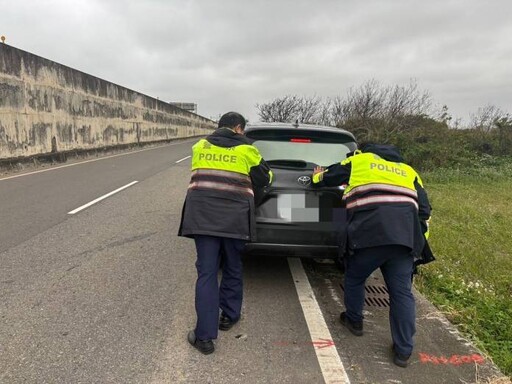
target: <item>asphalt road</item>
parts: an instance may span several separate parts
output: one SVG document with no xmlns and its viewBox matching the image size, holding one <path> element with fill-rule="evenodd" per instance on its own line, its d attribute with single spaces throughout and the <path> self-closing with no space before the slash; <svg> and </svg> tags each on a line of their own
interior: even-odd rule
<svg viewBox="0 0 512 384">
<path fill-rule="evenodd" d="M 477 371 L 480 379 L 499 374 L 485 358 L 474 362 L 478 351 L 460 336 L 429 304 L 419 297 L 417 350 L 408 369 L 396 368 L 390 361 L 387 308 L 367 307 L 365 336 L 356 339 L 338 324 L 338 317 L 342 307 L 341 275 L 332 264 L 308 260 L 298 264 L 278 257 L 244 259 L 245 279 L 243 317 L 230 332 L 221 332 L 213 355 L 203 356 L 188 345 L 185 335 L 195 324 L 194 298 L 195 256 L 193 241 L 176 236 L 183 201 L 189 179 L 189 161 L 176 162 L 189 155 L 193 141 L 183 141 L 164 146 L 18 177 L 0 180 L 0 383 L 344 383 L 341 372 L 345 371 L 349 383 L 473 383 Z M 138 183 L 72 215 L 69 212 L 134 181 Z M 460 358 L 445 362 L 441 357 L 454 355 Z M 369 284 L 382 285 L 376 275 Z M 307 276 L 297 275 L 304 268 Z"/>
</svg>

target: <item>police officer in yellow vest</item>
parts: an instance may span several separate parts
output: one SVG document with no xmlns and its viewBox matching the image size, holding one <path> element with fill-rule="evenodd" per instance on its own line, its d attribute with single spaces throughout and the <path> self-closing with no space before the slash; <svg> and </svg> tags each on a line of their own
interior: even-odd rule
<svg viewBox="0 0 512 384">
<path fill-rule="evenodd" d="M 342 242 L 346 250 L 345 262 L 344 301 L 346 312 L 342 312 L 340 316 L 341 323 L 357 336 L 363 336 L 363 320 L 364 290 L 365 281 L 374 270 L 380 268 L 388 288 L 390 299 L 390 325 L 393 344 L 393 360 L 396 365 L 406 367 L 413 348 L 413 336 L 415 332 L 415 301 L 411 290 L 414 262 L 420 258 L 428 232 L 427 224 L 431 208 L 420 177 L 414 169 L 405 163 L 396 146 L 368 144 L 340 163 L 331 165 L 325 170 L 317 166 L 313 174 L 313 185 L 324 185 L 328 186 L 347 185 L 342 199 L 346 202 L 348 224 L 347 231 Z"/>
<path fill-rule="evenodd" d="M 189 342 L 202 353 L 207 354 L 214 352 L 213 339 L 217 339 L 218 329 L 227 331 L 239 320 L 242 304 L 243 291 L 241 254 L 246 242 L 255 239 L 254 189 L 269 185 L 272 179 L 272 173 L 258 151 L 244 135 L 246 119 L 237 112 L 230 112 L 223 115 L 219 121 L 218 128 L 209 136 L 196 143 L 192 149 L 192 175 L 183 209 L 179 235 L 194 238 L 197 252 L 196 268 L 198 273 L 195 303 L 197 321 L 195 329 L 189 332 L 188 337 Z M 222 279 L 219 287 L 217 276 L 222 263 Z M 219 307 L 221 311 L 219 320 Z"/>
</svg>

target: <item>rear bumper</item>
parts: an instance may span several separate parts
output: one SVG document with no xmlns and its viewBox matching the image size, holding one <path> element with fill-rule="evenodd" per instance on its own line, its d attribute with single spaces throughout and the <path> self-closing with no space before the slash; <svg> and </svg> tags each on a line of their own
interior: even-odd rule
<svg viewBox="0 0 512 384">
<path fill-rule="evenodd" d="M 260 255 L 282 257 L 298 257 L 321 258 L 328 258 L 337 259 L 339 252 L 339 246 L 319 245 L 284 244 L 266 243 L 247 243 L 245 248 L 244 253 L 250 255 Z"/>
</svg>

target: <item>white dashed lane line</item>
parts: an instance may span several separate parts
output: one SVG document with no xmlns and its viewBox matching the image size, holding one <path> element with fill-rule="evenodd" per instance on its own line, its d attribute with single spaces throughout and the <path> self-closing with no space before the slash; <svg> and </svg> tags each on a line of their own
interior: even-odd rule
<svg viewBox="0 0 512 384">
<path fill-rule="evenodd" d="M 113 191 L 106 194 L 94 200 L 75 209 L 69 212 L 67 213 L 71 215 L 72 215 L 77 213 L 113 195 L 137 183 L 138 183 L 138 181 L 134 181 L 130 183 Z"/>
<path fill-rule="evenodd" d="M 178 163 L 179 163 L 187 159 L 191 158 L 191 156 L 188 156 L 184 158 L 177 161 L 175 162 Z"/>
</svg>

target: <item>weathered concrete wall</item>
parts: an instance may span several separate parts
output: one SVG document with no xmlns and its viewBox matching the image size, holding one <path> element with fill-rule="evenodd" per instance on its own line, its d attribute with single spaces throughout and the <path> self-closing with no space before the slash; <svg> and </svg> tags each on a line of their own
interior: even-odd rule
<svg viewBox="0 0 512 384">
<path fill-rule="evenodd" d="M 208 133 L 215 127 L 212 121 L 169 104 L 112 83 L 4 44 L 0 44 L 0 159 L 23 157 L 39 154 L 80 149 L 92 149 L 115 145 L 156 141 L 202 135 Z"/>
</svg>

